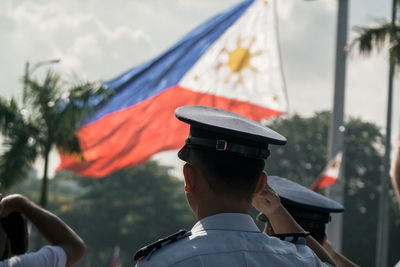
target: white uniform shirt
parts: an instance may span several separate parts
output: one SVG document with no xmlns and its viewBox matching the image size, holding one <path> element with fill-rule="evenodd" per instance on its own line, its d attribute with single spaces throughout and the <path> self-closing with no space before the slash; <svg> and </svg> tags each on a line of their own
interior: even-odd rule
<svg viewBox="0 0 400 267">
<path fill-rule="evenodd" d="M 207 217 L 195 224 L 191 231 L 192 234 L 173 243 L 165 246 L 155 251 L 137 263 L 138 267 L 150 266 L 155 267 L 161 266 L 165 267 L 169 266 L 180 267 L 201 267 L 225 266 L 229 267 L 244 266 L 249 267 L 264 266 L 331 266 L 321 262 L 315 254 L 305 244 L 305 240 L 301 238 L 296 245 L 262 233 L 260 231 L 250 216 L 246 214 L 232 213 L 225 213 Z"/>
<path fill-rule="evenodd" d="M 0 262 L 0 267 L 65 267 L 67 259 L 66 254 L 62 248 L 58 246 L 45 246 L 36 252 L 28 253 L 17 256 L 11 258 Z"/>
</svg>

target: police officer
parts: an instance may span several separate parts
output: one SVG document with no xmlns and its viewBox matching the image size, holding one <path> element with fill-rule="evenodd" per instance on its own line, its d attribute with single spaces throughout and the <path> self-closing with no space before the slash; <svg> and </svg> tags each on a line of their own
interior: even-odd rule
<svg viewBox="0 0 400 267">
<path fill-rule="evenodd" d="M 279 195 L 282 204 L 301 227 L 310 233 L 312 237 L 322 245 L 330 255 L 335 262 L 337 266 L 344 267 L 354 267 L 358 266 L 333 248 L 327 239 L 326 232 L 326 225 L 330 220 L 330 213 L 344 212 L 344 207 L 339 203 L 309 189 L 285 178 L 274 176 L 268 176 L 268 185 Z M 266 223 L 265 226 L 264 232 L 270 235 L 274 235 L 274 230 L 267 218 L 262 212 L 257 217 L 257 219 Z"/>
<path fill-rule="evenodd" d="M 298 225 L 282 206 L 277 195 L 267 184 L 267 177 L 264 171 L 264 161 L 269 155 L 268 145 L 283 145 L 287 140 L 279 134 L 249 119 L 227 111 L 203 106 L 187 106 L 176 109 L 175 114 L 178 119 L 190 125 L 190 132 L 185 144 L 178 153 L 178 157 L 186 162 L 183 168 L 185 193 L 188 203 L 198 220 L 190 232 L 182 231 L 144 247 L 135 254 L 135 260 L 138 260 L 137 266 L 266 266 L 325 266 L 324 261 L 333 265 L 333 261 L 321 246 Z M 289 241 L 284 241 L 261 233 L 249 214 L 252 203 L 260 211 L 267 215 L 276 233 L 288 236 Z"/>
</svg>

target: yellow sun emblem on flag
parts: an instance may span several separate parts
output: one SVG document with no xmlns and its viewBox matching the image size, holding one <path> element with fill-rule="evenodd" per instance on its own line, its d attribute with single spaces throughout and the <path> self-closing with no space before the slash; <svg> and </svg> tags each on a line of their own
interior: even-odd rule
<svg viewBox="0 0 400 267">
<path fill-rule="evenodd" d="M 227 50 L 229 49 L 223 48 L 220 53 L 228 53 L 228 58 L 227 62 L 219 63 L 216 68 L 219 69 L 224 66 L 229 67 L 231 72 L 229 74 L 224 80 L 225 83 L 228 83 L 233 75 L 236 74 L 238 75 L 238 81 L 241 85 L 243 82 L 243 78 L 242 71 L 248 68 L 254 72 L 258 72 L 258 69 L 256 67 L 252 66 L 250 62 L 253 57 L 261 55 L 264 51 L 257 51 L 254 53 L 250 52 L 251 47 L 256 40 L 256 36 L 252 38 L 248 46 L 246 47 L 241 46 L 241 41 L 242 41 L 239 35 L 236 40 L 236 48 L 232 51 Z"/>
<path fill-rule="evenodd" d="M 336 169 L 340 166 L 339 165 L 338 161 L 334 161 L 331 167 L 333 168 L 331 169 Z"/>
</svg>

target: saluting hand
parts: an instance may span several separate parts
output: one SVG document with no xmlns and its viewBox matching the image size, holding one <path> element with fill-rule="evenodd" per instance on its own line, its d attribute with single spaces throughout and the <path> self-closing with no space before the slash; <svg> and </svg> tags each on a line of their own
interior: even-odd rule
<svg viewBox="0 0 400 267">
<path fill-rule="evenodd" d="M 252 202 L 252 204 L 258 211 L 263 213 L 268 217 L 272 214 L 276 212 L 281 206 L 280 198 L 279 197 L 277 193 L 267 184 L 266 185 L 262 191 L 254 196 Z"/>
</svg>

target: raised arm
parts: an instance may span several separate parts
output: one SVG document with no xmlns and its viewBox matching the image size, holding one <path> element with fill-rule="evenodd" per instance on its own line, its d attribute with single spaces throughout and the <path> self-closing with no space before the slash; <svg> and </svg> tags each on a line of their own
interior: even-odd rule
<svg viewBox="0 0 400 267">
<path fill-rule="evenodd" d="M 78 262 L 84 255 L 86 250 L 85 242 L 66 224 L 59 218 L 55 215 L 37 205 L 24 196 L 17 194 L 13 194 L 1 199 L 0 204 L 0 218 L 6 217 L 8 215 L 13 212 L 19 212 L 25 215 L 27 219 L 31 221 L 49 243 L 51 245 L 55 245 L 61 247 L 65 252 L 67 256 L 67 266 L 72 266 Z"/>
<path fill-rule="evenodd" d="M 275 233 L 278 234 L 300 232 L 304 232 L 304 230 L 292 217 L 281 204 L 280 199 L 276 192 L 272 188 L 267 185 L 260 193 L 254 196 L 253 201 L 253 206 L 259 211 L 263 213 L 267 216 L 270 223 Z M 328 263 L 334 266 L 336 265 L 333 260 L 320 244 L 316 240 L 309 235 L 306 239 L 307 246 L 311 248 L 321 261 Z"/>
<path fill-rule="evenodd" d="M 323 246 L 329 254 L 334 260 L 337 265 L 337 267 L 358 267 L 360 266 L 353 262 L 342 254 L 338 252 L 334 249 L 328 239 L 324 244 L 324 246 Z"/>
</svg>

